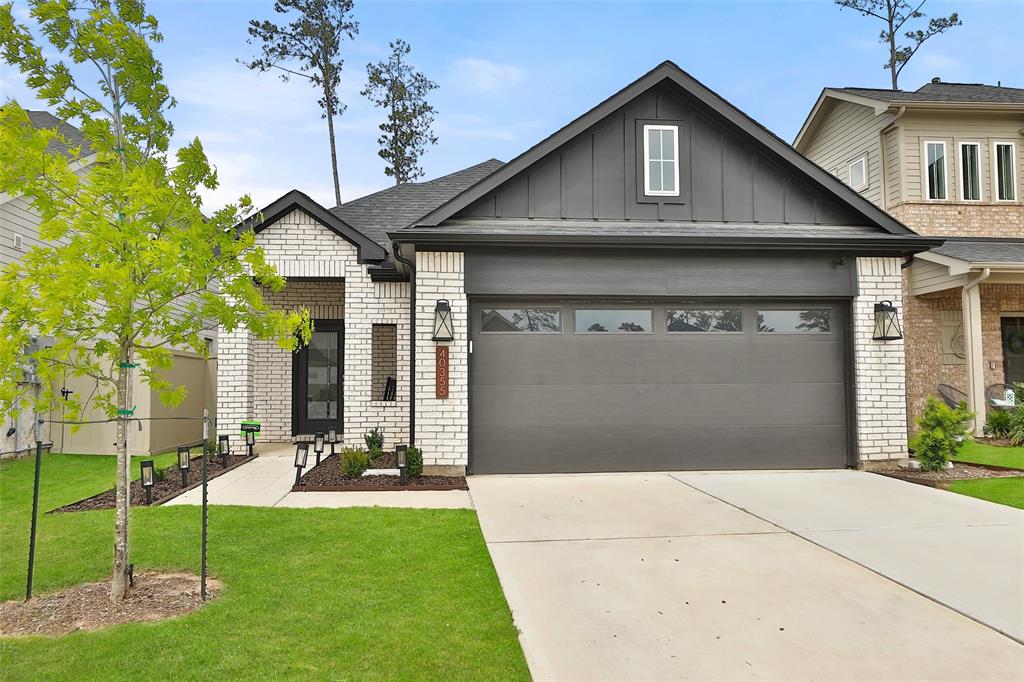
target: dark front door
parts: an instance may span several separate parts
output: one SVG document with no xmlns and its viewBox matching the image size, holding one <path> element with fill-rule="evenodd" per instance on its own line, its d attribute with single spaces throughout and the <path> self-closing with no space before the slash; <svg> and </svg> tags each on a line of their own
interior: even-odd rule
<svg viewBox="0 0 1024 682">
<path fill-rule="evenodd" d="M 327 431 L 332 428 L 341 430 L 343 362 L 343 320 L 314 320 L 314 329 L 310 343 L 295 354 L 293 365 L 293 434 L 312 434 L 318 431 Z"/>
<path fill-rule="evenodd" d="M 1003 346 L 1005 381 L 1008 385 L 1024 381 L 1024 316 L 1015 316 L 1011 317 L 1002 317 L 1001 322 L 1001 333 Z"/>
</svg>

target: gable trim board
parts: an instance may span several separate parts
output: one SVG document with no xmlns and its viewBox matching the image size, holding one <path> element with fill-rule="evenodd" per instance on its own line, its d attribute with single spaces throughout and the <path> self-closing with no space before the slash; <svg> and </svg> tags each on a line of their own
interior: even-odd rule
<svg viewBox="0 0 1024 682">
<path fill-rule="evenodd" d="M 408 228 L 411 232 L 417 226 L 435 226 L 484 196 L 639 96 L 661 83 L 668 82 L 679 88 L 709 114 L 744 139 L 754 143 L 819 191 L 854 210 L 872 224 L 891 234 L 915 234 L 909 229 L 825 171 L 801 155 L 789 145 L 671 62 L 665 62 L 511 161 L 481 181 L 425 216 Z"/>
<path fill-rule="evenodd" d="M 248 229 L 257 234 L 294 210 L 301 210 L 319 223 L 356 247 L 358 263 L 380 263 L 386 259 L 387 254 L 384 248 L 342 220 L 305 194 L 294 189 L 244 221 L 235 229 Z"/>
</svg>

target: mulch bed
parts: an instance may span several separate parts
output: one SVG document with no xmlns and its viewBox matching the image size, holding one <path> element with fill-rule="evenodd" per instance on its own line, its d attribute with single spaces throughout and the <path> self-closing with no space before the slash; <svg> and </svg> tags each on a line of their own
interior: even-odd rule
<svg viewBox="0 0 1024 682">
<path fill-rule="evenodd" d="M 192 457 L 187 488 L 183 487 L 180 472 L 175 464 L 167 468 L 165 479 L 155 481 L 152 491 L 153 506 L 159 505 L 201 484 L 201 456 Z M 115 489 L 111 489 L 93 496 L 53 510 L 49 513 L 77 512 L 115 508 Z M 234 455 L 228 458 L 226 467 L 222 465 L 219 456 L 208 456 L 208 481 L 253 459 L 246 455 Z M 131 485 L 131 506 L 146 506 L 146 494 L 140 480 L 134 480 Z"/>
<path fill-rule="evenodd" d="M 400 486 L 399 475 L 373 475 L 351 478 L 342 473 L 340 462 L 340 455 L 336 454 L 323 459 L 320 464 L 307 471 L 301 478 L 299 485 L 293 487 L 294 492 L 304 492 L 381 491 L 401 489 L 418 490 L 464 490 L 469 489 L 464 476 L 452 476 L 426 475 L 415 478 L 409 478 L 406 486 Z M 371 463 L 371 468 L 395 468 L 397 464 L 389 466 L 378 466 L 383 458 L 378 458 Z"/>
<path fill-rule="evenodd" d="M 1020 476 L 1024 476 L 1024 471 L 1010 468 L 954 462 L 952 468 L 929 472 L 927 471 L 902 469 L 893 461 L 871 463 L 866 469 L 872 472 L 913 483 L 933 487 L 944 487 L 949 483 L 955 481 Z"/>
<path fill-rule="evenodd" d="M 109 596 L 110 582 L 106 581 L 77 585 L 61 591 L 35 597 L 29 601 L 9 601 L 0 603 L 0 636 L 61 635 L 77 631 L 90 631 L 122 623 L 155 621 L 181 616 L 196 610 L 202 605 L 199 576 L 186 573 L 139 572 L 135 576 L 132 594 L 126 601 L 112 603 Z M 208 578 L 207 583 L 208 599 L 220 591 L 221 582 Z"/>
</svg>

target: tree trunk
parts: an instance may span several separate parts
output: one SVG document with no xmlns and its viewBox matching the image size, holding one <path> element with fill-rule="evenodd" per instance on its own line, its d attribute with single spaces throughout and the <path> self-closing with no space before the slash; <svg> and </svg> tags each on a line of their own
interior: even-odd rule
<svg viewBox="0 0 1024 682">
<path fill-rule="evenodd" d="M 113 572 L 110 595 L 111 601 L 116 603 L 128 597 L 130 588 L 127 578 L 127 573 L 130 563 L 129 544 L 130 458 L 128 447 L 130 424 L 125 414 L 120 413 L 116 424 L 117 470 L 115 490 L 115 531 L 113 553 Z M 130 348 L 125 344 L 120 355 L 116 388 L 118 411 L 130 410 L 132 395 L 130 368 L 131 357 Z"/>
<path fill-rule="evenodd" d="M 888 32 L 890 51 L 890 58 L 889 63 L 891 75 L 891 86 L 893 91 L 898 91 L 898 73 L 896 59 L 896 50 L 897 52 L 894 24 L 894 15 L 895 9 L 891 3 L 887 3 Z"/>
<path fill-rule="evenodd" d="M 333 107 L 328 103 L 327 110 L 327 116 L 332 167 L 336 204 L 339 205 L 342 203 L 340 191 L 340 185 L 338 169 L 335 136 L 333 121 Z"/>
</svg>

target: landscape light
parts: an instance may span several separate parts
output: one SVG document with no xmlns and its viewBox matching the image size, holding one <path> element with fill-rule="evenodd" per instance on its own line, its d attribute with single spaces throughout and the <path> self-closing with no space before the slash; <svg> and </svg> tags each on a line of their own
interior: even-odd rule
<svg viewBox="0 0 1024 682">
<path fill-rule="evenodd" d="M 397 464 L 399 469 L 400 483 L 403 486 L 407 484 L 407 470 L 406 465 L 407 445 L 403 444 L 396 445 L 396 450 Z"/>
<path fill-rule="evenodd" d="M 229 435 L 225 435 L 218 436 L 218 453 L 221 459 L 223 466 L 227 466 L 228 459 L 230 456 L 230 444 Z"/>
<path fill-rule="evenodd" d="M 155 483 L 154 460 L 144 460 L 140 462 L 141 478 L 141 482 L 146 494 L 146 505 L 152 505 L 152 489 Z"/>
<path fill-rule="evenodd" d="M 178 465 L 182 478 L 182 487 L 188 487 L 188 473 L 190 466 L 190 447 L 178 447 Z"/>
<path fill-rule="evenodd" d="M 299 486 L 302 470 L 305 466 L 308 455 L 308 442 L 298 442 L 296 445 L 296 450 L 294 464 L 296 471 L 295 485 Z"/>
</svg>

